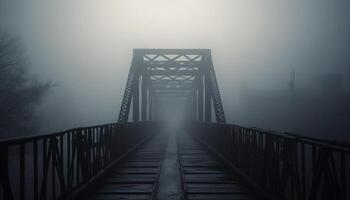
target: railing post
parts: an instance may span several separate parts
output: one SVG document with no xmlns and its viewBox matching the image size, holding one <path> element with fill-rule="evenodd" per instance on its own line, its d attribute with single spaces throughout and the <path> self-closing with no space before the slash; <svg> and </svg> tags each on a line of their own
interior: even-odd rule
<svg viewBox="0 0 350 200">
<path fill-rule="evenodd" d="M 25 143 L 23 142 L 19 145 L 20 149 L 20 180 L 20 199 L 23 200 L 25 199 L 25 159 Z"/>
<path fill-rule="evenodd" d="M 13 195 L 9 179 L 8 160 L 8 146 L 6 145 L 2 145 L 4 146 L 0 146 L 0 187 L 0 196 L 1 194 L 3 195 L 2 198 L 5 199 L 11 200 L 13 199 Z"/>
</svg>

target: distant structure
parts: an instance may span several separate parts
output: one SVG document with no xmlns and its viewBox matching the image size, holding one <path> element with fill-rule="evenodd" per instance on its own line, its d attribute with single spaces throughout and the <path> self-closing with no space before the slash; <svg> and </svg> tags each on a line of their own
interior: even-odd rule
<svg viewBox="0 0 350 200">
<path fill-rule="evenodd" d="M 290 76 L 289 87 L 289 91 L 292 93 L 296 92 L 295 91 L 295 74 L 294 70 L 292 70 Z"/>
</svg>

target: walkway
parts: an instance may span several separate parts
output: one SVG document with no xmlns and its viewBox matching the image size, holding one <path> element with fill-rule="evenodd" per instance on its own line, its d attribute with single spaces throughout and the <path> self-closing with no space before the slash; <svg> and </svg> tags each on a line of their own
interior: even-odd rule
<svg viewBox="0 0 350 200">
<path fill-rule="evenodd" d="M 238 177 L 227 172 L 215 159 L 187 134 L 176 134 L 175 130 L 167 134 L 160 134 L 150 141 L 119 167 L 103 179 L 96 190 L 91 192 L 87 196 L 89 200 L 114 200 L 118 199 L 129 200 L 145 200 L 149 199 L 166 200 L 180 200 L 184 199 L 195 200 L 251 200 L 256 199 L 247 188 L 242 185 Z"/>
</svg>

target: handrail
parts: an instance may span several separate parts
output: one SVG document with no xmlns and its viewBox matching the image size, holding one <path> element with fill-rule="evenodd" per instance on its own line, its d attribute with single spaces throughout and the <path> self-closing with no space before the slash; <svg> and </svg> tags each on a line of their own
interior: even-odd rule
<svg viewBox="0 0 350 200">
<path fill-rule="evenodd" d="M 49 199 L 53 200 L 66 198 L 97 175 L 114 161 L 120 158 L 131 149 L 142 141 L 154 134 L 154 131 L 150 131 L 157 127 L 157 122 L 136 122 L 138 123 L 109 124 L 71 129 L 64 131 L 50 134 L 31 136 L 20 138 L 13 138 L 0 141 L 0 200 L 6 200 L 19 199 L 24 200 L 31 199 L 38 200 L 36 199 L 44 200 Z"/>
<path fill-rule="evenodd" d="M 41 139 L 47 137 L 63 135 L 64 133 L 81 129 L 91 129 L 100 127 L 104 126 L 120 124 L 122 123 L 107 123 L 105 124 L 90 126 L 83 127 L 85 126 L 72 128 L 65 130 L 51 133 L 41 134 L 32 135 L 24 136 L 18 136 L 6 138 L 0 138 L 0 144 L 7 144 L 23 142 L 28 141 L 32 141 L 37 139 Z"/>
<path fill-rule="evenodd" d="M 336 148 L 346 148 L 350 149 L 350 144 L 346 142 L 340 142 L 336 140 L 330 140 L 315 138 L 301 135 L 293 133 L 284 132 L 284 134 L 300 139 L 302 139 L 306 142 L 317 142 L 322 143 L 326 145 L 335 147 Z"/>
<path fill-rule="evenodd" d="M 295 200 L 313 200 L 330 199 L 345 200 L 350 198 L 349 183 L 350 185 L 350 145 L 346 143 L 342 143 L 293 134 L 274 132 L 261 129 L 244 127 L 235 125 L 225 124 L 203 123 L 198 123 L 194 124 L 188 124 L 188 132 L 201 140 L 222 157 L 229 161 L 241 173 L 245 174 L 250 180 L 259 185 L 278 199 Z"/>
<path fill-rule="evenodd" d="M 281 132 L 270 130 L 269 130 L 253 127 L 250 128 L 253 129 L 257 131 L 264 132 L 270 134 L 286 136 L 291 137 L 298 139 L 302 139 L 306 142 L 310 141 L 311 142 L 323 143 L 324 145 L 328 145 L 338 147 L 350 148 L 350 143 L 337 141 L 338 140 L 330 140 L 318 138 L 314 137 L 306 136 L 299 134 L 288 132 Z M 247 127 L 239 126 L 235 125 L 235 126 L 245 128 L 249 128 Z"/>
</svg>

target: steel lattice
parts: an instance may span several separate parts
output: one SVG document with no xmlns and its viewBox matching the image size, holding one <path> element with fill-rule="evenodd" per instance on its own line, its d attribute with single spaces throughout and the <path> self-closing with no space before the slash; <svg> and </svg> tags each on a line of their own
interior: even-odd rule
<svg viewBox="0 0 350 200">
<path fill-rule="evenodd" d="M 131 107 L 131 102 L 134 101 L 133 106 L 134 113 L 133 120 L 139 120 L 139 109 L 141 109 L 142 120 L 155 120 L 154 115 L 159 108 L 152 106 L 155 102 L 159 103 L 176 100 L 184 100 L 188 103 L 188 107 L 196 107 L 191 115 L 196 116 L 192 120 L 201 121 L 204 117 L 197 117 L 204 114 L 204 106 L 207 113 L 206 121 L 210 121 L 211 109 L 213 104 L 217 123 L 225 123 L 225 117 L 216 77 L 211 58 L 211 53 L 209 49 L 135 49 L 124 94 L 118 121 L 121 122 L 127 122 Z M 207 91 L 205 98 L 203 95 L 203 90 Z M 141 101 L 141 108 L 138 102 Z M 206 102 L 205 106 L 202 102 Z M 201 83 L 202 80 L 206 83 Z M 138 94 L 141 90 L 141 95 Z"/>
</svg>

